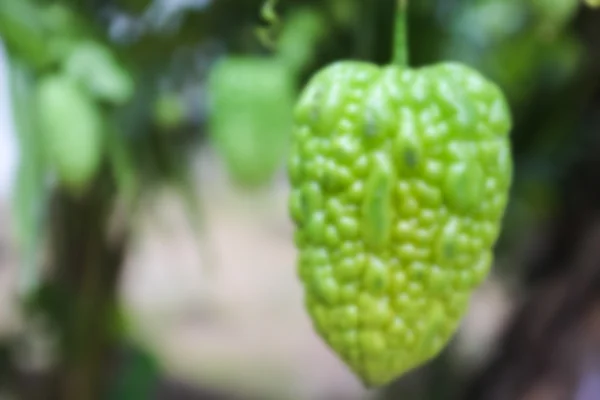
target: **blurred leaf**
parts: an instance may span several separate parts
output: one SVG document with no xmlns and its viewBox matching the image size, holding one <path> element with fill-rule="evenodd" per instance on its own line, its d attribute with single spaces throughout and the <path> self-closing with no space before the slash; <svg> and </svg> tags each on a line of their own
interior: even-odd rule
<svg viewBox="0 0 600 400">
<path fill-rule="evenodd" d="M 41 21 L 46 31 L 53 36 L 58 36 L 76 38 L 74 37 L 80 38 L 84 35 L 91 35 L 91 30 L 88 25 L 90 23 L 86 21 L 71 8 L 62 3 L 57 2 L 53 2 L 45 6 L 39 7 L 38 12 Z"/>
<path fill-rule="evenodd" d="M 528 32 L 515 40 L 505 41 L 496 47 L 494 52 L 489 52 L 484 59 L 485 67 L 496 82 L 497 81 L 514 101 L 520 102 L 527 98 L 535 83 L 538 78 L 537 74 L 540 57 L 543 51 L 543 47 L 539 42 L 534 34 Z"/>
<path fill-rule="evenodd" d="M 77 44 L 83 37 L 87 37 L 93 34 L 88 22 L 70 8 L 63 4 L 59 3 L 52 3 L 39 9 L 40 18 L 47 33 L 46 41 L 46 45 L 54 60 L 59 61 L 63 60 L 75 48 Z"/>
<path fill-rule="evenodd" d="M 343 26 L 348 26 L 353 24 L 357 22 L 357 16 L 359 21 L 362 16 L 360 13 L 360 9 L 359 5 L 362 0 L 355 1 L 341 0 L 330 0 L 328 3 L 331 12 L 335 21 L 339 23 Z"/>
<path fill-rule="evenodd" d="M 99 109 L 92 99 L 72 81 L 67 77 L 60 75 L 50 75 L 44 77 L 39 83 L 36 95 L 36 110 L 42 129 L 42 141 L 49 164 L 54 168 L 61 182 L 74 193 L 80 193 L 85 190 L 88 184 L 95 175 L 101 164 L 105 146 L 103 117 Z"/>
<path fill-rule="evenodd" d="M 504 40 L 508 37 L 520 31 L 526 22 L 525 4 L 520 0 L 486 0 L 481 1 L 476 4 L 466 3 L 457 16 L 453 21 L 452 28 L 458 40 L 467 40 L 470 45 L 476 48 L 486 47 Z"/>
<path fill-rule="evenodd" d="M 134 83 L 132 78 L 126 70 L 117 63 L 109 48 L 97 42 L 86 40 L 78 43 L 71 53 L 67 57 L 64 62 L 64 67 L 65 73 L 75 80 L 81 83 L 96 98 L 120 105 L 130 100 L 133 95 L 134 87 Z"/>
<path fill-rule="evenodd" d="M 47 38 L 38 9 L 31 4 L 29 0 L 2 0 L 0 3 L 0 34 L 6 42 L 9 49 L 17 54 L 32 66 L 36 68 L 43 68 L 47 66 L 51 60 L 47 45 Z"/>
<path fill-rule="evenodd" d="M 579 0 L 530 0 L 534 12 L 539 19 L 539 23 L 544 32 L 555 34 L 562 30 L 567 23 L 572 19 L 579 5 Z"/>
<path fill-rule="evenodd" d="M 544 84 L 550 88 L 555 88 L 563 86 L 569 82 L 575 75 L 582 64 L 585 54 L 585 50 L 581 44 L 574 35 L 568 34 L 564 34 L 559 37 L 552 45 L 547 47 L 545 52 L 540 61 L 543 62 L 543 70 Z"/>
</svg>

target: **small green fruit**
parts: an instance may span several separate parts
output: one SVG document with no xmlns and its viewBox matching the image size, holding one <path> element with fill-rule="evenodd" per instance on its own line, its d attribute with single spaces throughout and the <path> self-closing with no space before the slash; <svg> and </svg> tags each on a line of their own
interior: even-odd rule
<svg viewBox="0 0 600 400">
<path fill-rule="evenodd" d="M 209 80 L 210 112 L 210 137 L 217 151 L 224 161 L 230 175 L 235 182 L 243 186 L 253 187 L 260 186 L 270 181 L 278 169 L 283 166 L 293 121 L 293 112 L 295 96 L 292 76 L 283 64 L 270 58 L 231 57 L 219 62 L 212 70 Z"/>
</svg>

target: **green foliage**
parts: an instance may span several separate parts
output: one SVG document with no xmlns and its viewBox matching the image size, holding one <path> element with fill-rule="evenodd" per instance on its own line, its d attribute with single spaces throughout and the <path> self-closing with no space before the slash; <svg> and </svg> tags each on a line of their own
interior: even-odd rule
<svg viewBox="0 0 600 400">
<path fill-rule="evenodd" d="M 101 163 L 105 144 L 103 136 L 103 123 L 100 111 L 94 103 L 78 85 L 66 76 L 57 75 L 45 77 L 40 81 L 37 93 L 37 106 L 41 137 L 48 163 L 56 171 L 61 182 L 73 191 L 81 192 L 96 174 Z"/>
<path fill-rule="evenodd" d="M 33 67 L 40 68 L 46 67 L 52 60 L 52 56 L 47 44 L 47 38 L 40 10 L 28 1 L 2 1 L 0 4 L 0 32 L 3 38 L 12 51 L 17 53 Z"/>
<path fill-rule="evenodd" d="M 530 0 L 525 2 L 516 0 L 481 0 L 473 4 L 466 4 L 458 10 L 457 14 L 450 24 L 449 44 L 443 56 L 461 59 L 482 70 L 501 85 L 515 105 L 527 101 L 538 80 L 545 78 L 557 87 L 567 82 L 576 72 L 575 67 L 581 62 L 581 52 L 571 35 L 565 30 L 577 11 L 578 2 L 574 0 L 549 1 L 543 0 Z M 569 58 L 557 63 L 555 57 L 563 58 L 562 53 Z M 554 76 L 548 76 L 540 71 L 550 71 Z"/>
<path fill-rule="evenodd" d="M 132 99 L 134 88 L 134 84 L 129 72 L 119 65 L 108 47 L 96 42 L 87 40 L 76 43 L 71 52 L 66 55 L 63 62 L 64 73 L 83 87 L 94 97 L 98 100 L 107 102 L 117 105 L 121 105 Z"/>
</svg>

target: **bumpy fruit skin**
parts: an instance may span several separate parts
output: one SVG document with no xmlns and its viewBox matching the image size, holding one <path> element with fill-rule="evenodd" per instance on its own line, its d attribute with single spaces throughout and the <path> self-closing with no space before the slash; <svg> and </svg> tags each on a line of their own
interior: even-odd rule
<svg viewBox="0 0 600 400">
<path fill-rule="evenodd" d="M 65 77 L 58 75 L 44 78 L 39 84 L 36 102 L 39 121 L 47 160 L 56 172 L 62 184 L 74 192 L 79 192 L 83 190 L 96 173 L 101 163 L 104 147 L 102 125 L 102 118 L 95 104 L 76 83 Z"/>
<path fill-rule="evenodd" d="M 493 258 L 492 251 L 498 236 L 512 179 L 512 162 L 509 139 L 512 120 L 503 94 L 495 85 L 467 66 L 448 62 L 413 70 L 394 66 L 380 67 L 364 62 L 342 61 L 326 67 L 315 75 L 304 89 L 295 111 L 295 125 L 288 170 L 292 188 L 288 207 L 296 226 L 295 243 L 299 250 L 298 271 L 305 288 L 305 301 L 316 330 L 326 342 L 368 386 L 382 385 L 431 359 L 449 342 L 466 310 L 472 292 L 488 274 Z"/>
</svg>

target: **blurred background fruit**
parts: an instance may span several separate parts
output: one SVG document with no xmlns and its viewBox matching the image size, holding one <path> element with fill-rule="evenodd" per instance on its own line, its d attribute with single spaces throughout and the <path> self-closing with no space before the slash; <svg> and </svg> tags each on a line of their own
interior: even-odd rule
<svg viewBox="0 0 600 400">
<path fill-rule="evenodd" d="M 212 70 L 208 86 L 211 99 L 209 113 L 211 122 L 210 131 L 215 146 L 235 181 L 242 185 L 255 186 L 270 182 L 284 161 L 292 125 L 292 115 L 295 97 L 294 82 L 289 70 L 280 62 L 266 58 L 254 58 L 230 57 L 220 61 Z"/>
</svg>

